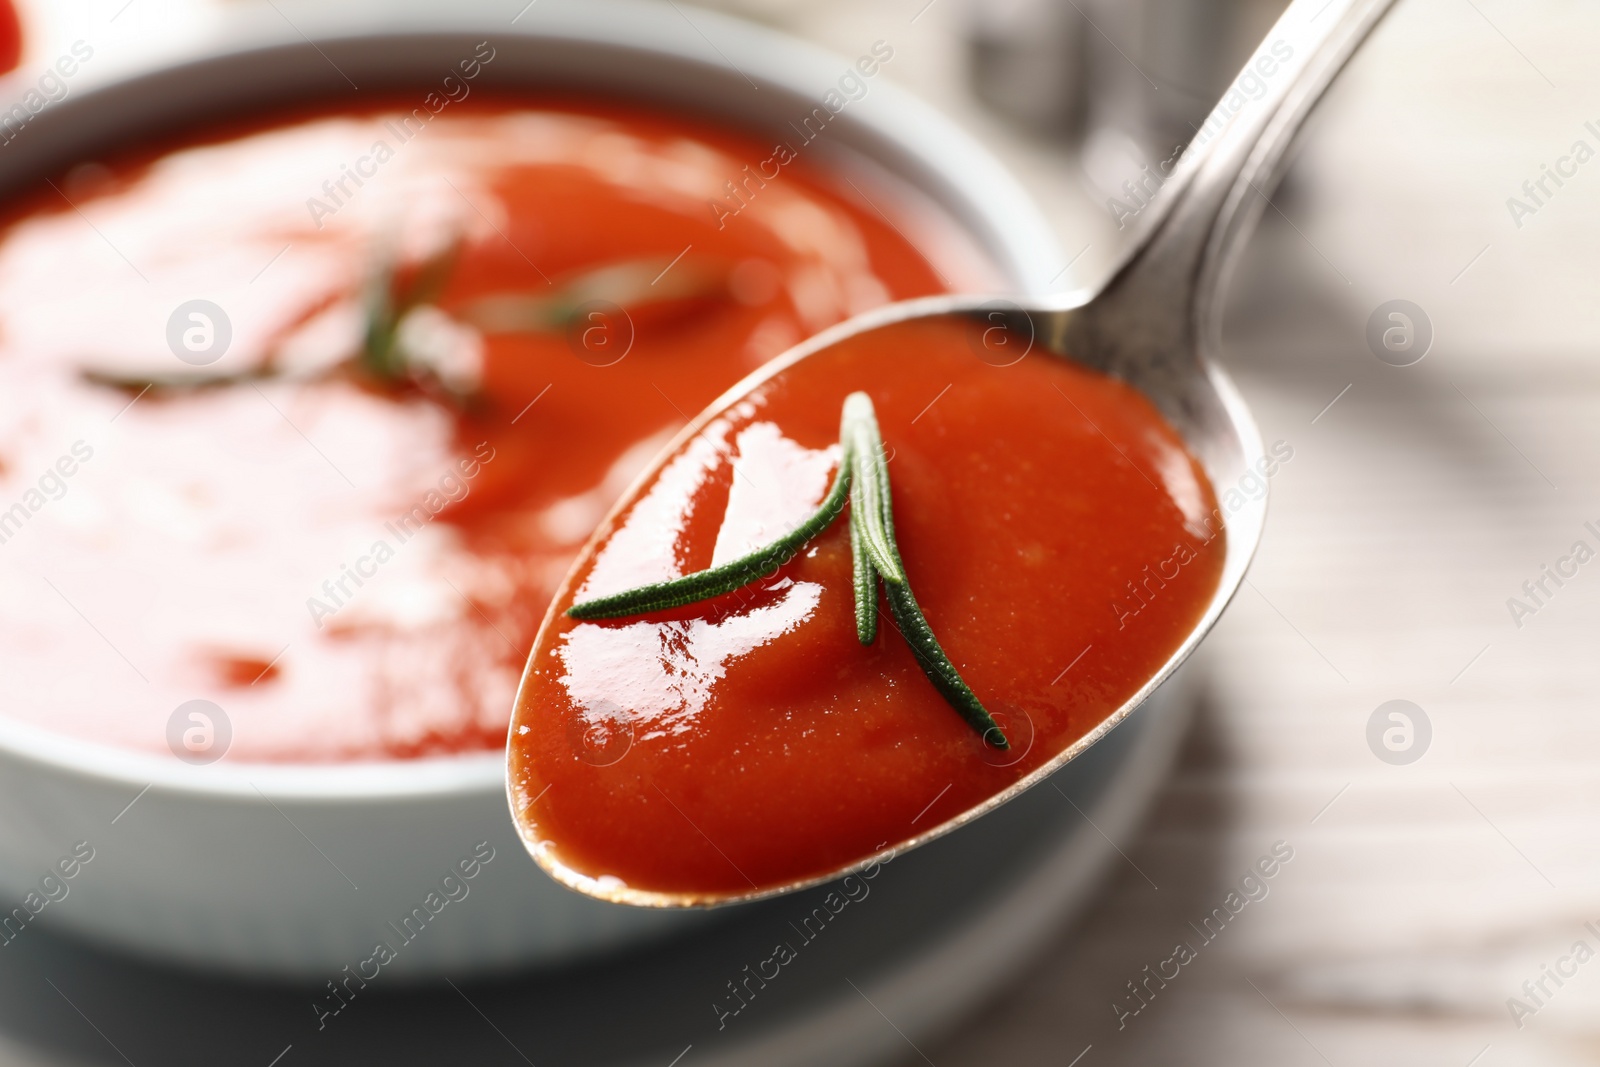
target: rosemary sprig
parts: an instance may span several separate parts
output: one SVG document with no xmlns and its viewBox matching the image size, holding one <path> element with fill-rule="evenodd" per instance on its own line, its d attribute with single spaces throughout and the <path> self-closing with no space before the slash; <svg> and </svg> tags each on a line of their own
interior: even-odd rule
<svg viewBox="0 0 1600 1067">
<path fill-rule="evenodd" d="M 544 293 L 502 292 L 479 298 L 456 312 L 457 319 L 486 333 L 560 333 L 575 321 L 582 309 L 596 301 L 614 304 L 629 312 L 710 297 L 724 291 L 724 276 L 694 265 L 658 257 L 643 257 L 603 265 L 564 281 Z M 425 353 L 408 351 L 401 335 L 407 315 L 436 303 L 457 268 L 463 241 L 457 238 L 422 261 L 406 282 L 400 279 L 398 258 L 392 249 L 380 248 L 373 257 L 362 298 L 364 320 L 360 342 L 351 355 L 298 378 L 311 380 L 353 367 L 384 387 L 412 385 L 465 406 L 477 398 L 448 383 Z M 89 367 L 80 373 L 90 383 L 131 392 L 153 389 L 159 392 L 187 393 L 270 380 L 295 380 L 278 365 L 274 345 L 259 364 L 236 372 L 156 374 L 121 374 Z"/>
<path fill-rule="evenodd" d="M 659 583 L 573 605 L 566 614 L 580 620 L 615 618 L 662 611 L 701 601 L 735 590 L 772 573 L 796 554 L 808 542 L 828 527 L 841 512 L 848 497 L 850 478 L 846 467 L 842 465 L 827 496 L 817 510 L 794 530 L 771 544 L 721 566 Z"/>
<path fill-rule="evenodd" d="M 876 573 L 868 557 L 863 535 L 858 524 L 852 521 L 849 525 L 849 532 L 852 554 L 855 615 L 858 639 L 863 646 L 870 646 L 876 638 L 878 617 L 876 598 Z"/>
<path fill-rule="evenodd" d="M 864 392 L 849 394 L 845 401 L 841 433 L 848 436 L 845 448 L 852 465 L 851 513 L 852 523 L 858 524 L 868 564 L 889 584 L 904 584 L 905 576 L 893 542 L 891 509 L 886 457 L 871 401 Z"/>
<path fill-rule="evenodd" d="M 459 311 L 461 319 L 487 333 L 558 333 L 573 325 L 586 305 L 596 302 L 612 303 L 629 312 L 642 311 L 653 306 L 711 297 L 725 290 L 724 276 L 690 262 L 679 265 L 666 258 L 643 257 L 604 265 L 578 275 L 545 292 L 501 292 L 481 297 Z"/>
<path fill-rule="evenodd" d="M 400 324 L 410 312 L 437 299 L 454 271 L 461 245 L 457 239 L 425 260 L 407 286 L 397 284 L 394 256 L 387 252 L 380 254 L 367 285 L 365 300 L 365 327 L 362 346 L 355 359 L 356 364 L 381 382 L 395 382 L 413 374 L 412 361 L 399 340 Z"/>
<path fill-rule="evenodd" d="M 865 392 L 854 392 L 846 398 L 840 425 L 841 459 L 829 492 L 817 509 L 793 531 L 770 544 L 726 564 L 682 577 L 571 605 L 566 615 L 581 620 L 627 617 L 684 606 L 730 592 L 769 575 L 834 522 L 849 499 L 855 615 L 858 641 L 871 646 L 877 635 L 876 585 L 881 578 L 891 614 L 926 676 L 947 702 L 989 743 L 1002 750 L 1010 748 L 1003 731 L 964 680 L 939 643 L 909 586 L 895 536 L 887 461 L 872 402 Z"/>
<path fill-rule="evenodd" d="M 123 391 L 139 391 L 150 389 L 161 391 L 197 391 L 244 384 L 270 379 L 277 374 L 273 369 L 266 367 L 253 367 L 237 372 L 212 374 L 122 375 L 93 368 L 82 369 L 81 375 L 84 380 L 93 384 Z"/>
</svg>

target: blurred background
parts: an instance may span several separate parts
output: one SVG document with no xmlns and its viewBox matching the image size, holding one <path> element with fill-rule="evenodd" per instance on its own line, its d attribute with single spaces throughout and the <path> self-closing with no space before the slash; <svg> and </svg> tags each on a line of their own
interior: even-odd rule
<svg viewBox="0 0 1600 1067">
<path fill-rule="evenodd" d="M 902 1047 L 904 1064 L 1431 1064 L 1482 1067 L 1600 1063 L 1600 963 L 1561 963 L 1563 978 L 1525 992 L 1581 942 L 1600 947 L 1600 784 L 1600 571 L 1580 570 L 1531 614 L 1514 615 L 1508 602 L 1600 521 L 1600 299 L 1600 164 L 1580 165 L 1529 214 L 1507 204 L 1581 141 L 1600 148 L 1600 8 L 1574 0 L 1402 0 L 1321 105 L 1234 278 L 1224 356 L 1270 441 L 1287 441 L 1294 457 L 1276 477 L 1266 538 L 1246 586 L 1199 657 L 1202 699 L 1176 769 L 1096 896 L 976 1015 Z M 1094 283 L 1131 232 L 1118 226 L 1127 183 L 1174 155 L 1261 40 L 1281 6 L 1269 0 L 729 0 L 711 5 L 853 55 L 881 37 L 897 49 L 884 75 L 940 107 L 1005 161 L 1046 210 L 1064 252 L 1061 287 Z M 30 62 L 88 35 L 107 65 L 203 34 L 216 5 L 202 0 L 31 0 L 21 5 Z M 1258 900 L 1178 978 L 1134 1001 L 1129 990 L 1280 841 L 1294 853 Z M 0 1036 L 0 1064 L 134 1063 L 57 1002 L 26 1036 Z M 1432 344 L 1409 366 L 1369 343 L 1369 321 L 1397 299 Z M 522 1040 L 469 1062 L 542 1062 L 537 1045 Z M 107 983 L 138 983 L 142 971 L 116 964 Z M 439 1026 L 482 1027 L 460 1011 Z"/>
</svg>

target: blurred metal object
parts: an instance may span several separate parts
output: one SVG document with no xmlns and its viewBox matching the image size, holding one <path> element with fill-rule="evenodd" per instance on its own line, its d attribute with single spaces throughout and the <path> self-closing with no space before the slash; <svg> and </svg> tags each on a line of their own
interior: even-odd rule
<svg viewBox="0 0 1600 1067">
<path fill-rule="evenodd" d="M 1086 114 L 1086 80 L 1084 76 L 1091 30 L 1087 21 L 1068 0 L 969 0 L 964 16 L 972 90 L 985 105 L 1032 130 L 1068 136 L 1080 136 Z"/>
<path fill-rule="evenodd" d="M 1065 138 L 1079 145 L 1087 179 L 1102 196 L 1127 197 L 1125 183 L 1150 185 L 1144 168 L 1165 176 L 1287 3 L 1280 0 L 967 0 L 964 16 L 970 74 L 975 94 L 989 107 L 1028 131 Z"/>
</svg>

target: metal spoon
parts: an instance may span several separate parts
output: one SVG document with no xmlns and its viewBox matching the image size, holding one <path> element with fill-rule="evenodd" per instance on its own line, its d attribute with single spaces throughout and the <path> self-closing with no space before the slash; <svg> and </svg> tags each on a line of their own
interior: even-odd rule
<svg viewBox="0 0 1600 1067">
<path fill-rule="evenodd" d="M 1109 279 L 1100 289 L 1018 302 L 966 296 L 943 296 L 896 303 L 833 327 L 777 358 L 707 410 L 713 413 L 754 385 L 842 341 L 913 319 L 955 316 L 971 322 L 998 359 L 1019 359 L 1033 349 L 1085 364 L 1123 379 L 1142 391 L 1182 435 L 1189 450 L 1202 464 L 1220 499 L 1243 501 L 1226 512 L 1226 554 L 1219 586 L 1199 623 L 1156 675 L 1096 728 L 1025 778 L 955 818 L 894 848 L 903 852 L 972 821 L 1049 777 L 1120 723 L 1184 661 L 1211 629 L 1239 587 L 1258 544 L 1265 516 L 1265 495 L 1227 494 L 1264 456 L 1259 433 L 1243 400 L 1213 358 L 1220 345 L 1221 296 L 1230 264 L 1259 217 L 1291 142 L 1316 102 L 1394 0 L 1294 0 L 1185 152 L 1177 168 L 1139 213 L 1140 232 Z M 694 900 L 599 882 L 566 868 L 524 834 L 533 858 L 557 880 L 600 899 L 646 906 L 716 905 L 759 899 L 830 881 L 884 856 L 867 857 L 831 873 L 748 893 L 697 894 Z M 704 415 L 687 426 L 679 440 L 701 431 Z"/>
</svg>

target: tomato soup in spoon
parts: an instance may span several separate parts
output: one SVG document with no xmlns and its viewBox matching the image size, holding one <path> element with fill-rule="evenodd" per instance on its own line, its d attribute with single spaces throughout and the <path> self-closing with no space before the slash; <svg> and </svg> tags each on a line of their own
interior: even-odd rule
<svg viewBox="0 0 1600 1067">
<path fill-rule="evenodd" d="M 1226 547 L 1220 512 L 1205 473 L 1155 407 L 1131 385 L 1041 351 L 1002 368 L 980 359 L 971 321 L 945 315 L 855 334 L 765 375 L 713 408 L 649 472 L 596 534 L 550 609 L 522 681 L 509 752 L 511 806 L 531 853 L 548 872 L 573 887 L 611 900 L 654 905 L 713 903 L 800 886 L 938 829 L 1052 761 L 1102 723 L 1163 669 L 1203 615 L 1217 589 Z M 861 553 L 853 524 L 827 523 L 782 563 L 757 561 L 754 580 L 710 598 L 655 597 L 655 606 L 616 611 L 631 590 L 667 589 L 782 537 L 838 497 L 842 409 L 875 414 L 898 562 L 917 603 L 872 589 L 855 599 Z M 940 672 L 941 656 L 982 708 Z M 863 631 L 856 603 L 880 617 Z M 849 496 L 850 523 L 868 501 Z"/>
</svg>

